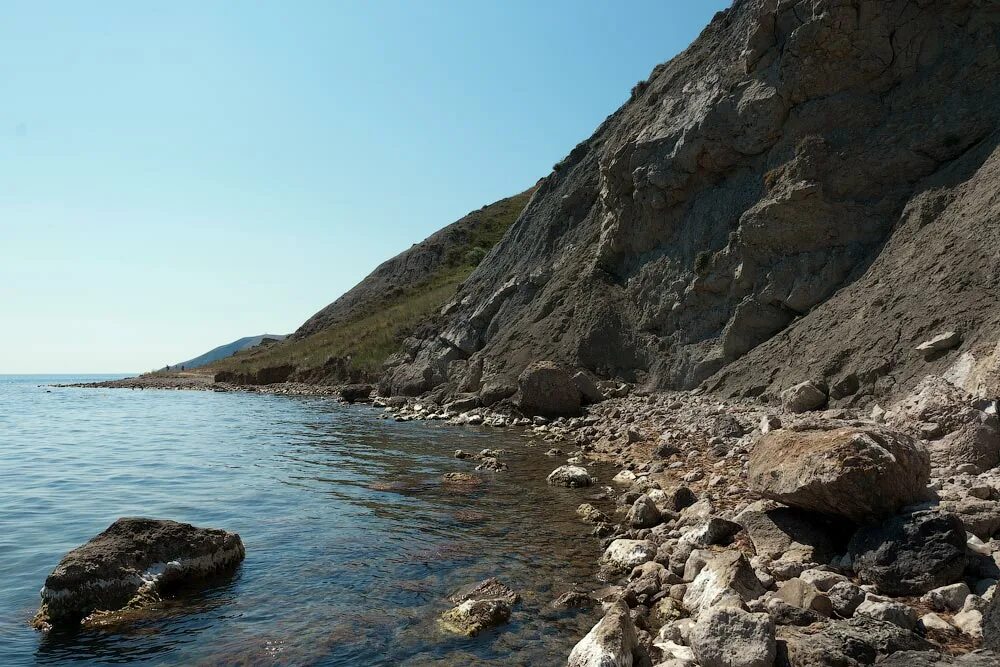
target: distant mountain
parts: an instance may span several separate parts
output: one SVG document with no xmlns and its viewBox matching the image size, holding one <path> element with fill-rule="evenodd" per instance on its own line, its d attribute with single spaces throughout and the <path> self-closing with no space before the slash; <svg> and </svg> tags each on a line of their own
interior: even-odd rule
<svg viewBox="0 0 1000 667">
<path fill-rule="evenodd" d="M 224 345 L 220 346 L 192 359 L 171 365 L 169 369 L 178 369 L 182 367 L 186 370 L 202 367 L 214 362 L 231 356 L 241 351 L 258 346 L 266 342 L 277 342 L 285 339 L 287 335 L 263 334 L 254 336 L 245 337 Z"/>
</svg>

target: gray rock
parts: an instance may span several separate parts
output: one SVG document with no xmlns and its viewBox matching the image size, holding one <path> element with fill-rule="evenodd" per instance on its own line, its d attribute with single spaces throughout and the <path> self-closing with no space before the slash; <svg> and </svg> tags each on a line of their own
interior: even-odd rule
<svg viewBox="0 0 1000 667">
<path fill-rule="evenodd" d="M 811 382 L 805 381 L 791 387 L 781 393 L 782 405 L 788 412 L 799 413 L 817 409 L 823 406 L 827 400 L 827 395 L 823 390 Z"/>
<path fill-rule="evenodd" d="M 655 526 L 662 522 L 661 513 L 649 496 L 642 493 L 634 502 L 627 515 L 626 519 L 629 525 L 636 528 L 650 528 Z"/>
<path fill-rule="evenodd" d="M 948 611 L 955 612 L 962 608 L 967 597 L 971 592 L 967 584 L 963 582 L 957 583 L 933 589 L 928 592 L 923 596 L 922 601 L 936 611 Z"/>
<path fill-rule="evenodd" d="M 583 401 L 588 404 L 594 404 L 599 403 L 605 400 L 605 396 L 591 376 L 586 373 L 579 371 L 572 376 L 572 380 L 579 391 Z"/>
<path fill-rule="evenodd" d="M 164 588 L 197 581 L 234 568 L 244 559 L 245 551 L 239 535 L 218 529 L 200 528 L 172 521 L 143 518 L 120 518 L 107 529 L 82 546 L 67 553 L 46 580 L 41 592 L 42 604 L 32 623 L 39 628 L 74 626 L 94 612 L 115 612 L 125 608 L 136 609 L 158 601 Z"/>
<path fill-rule="evenodd" d="M 931 357 L 936 353 L 953 349 L 959 346 L 962 342 L 961 335 L 953 331 L 949 331 L 938 335 L 917 345 L 915 349 L 926 357 Z"/>
<path fill-rule="evenodd" d="M 518 376 L 518 387 L 519 395 L 518 404 L 521 410 L 528 414 L 551 417 L 560 416 L 575 416 L 581 413 L 581 393 L 573 379 L 566 370 L 551 362 L 541 361 L 530 365 Z"/>
<path fill-rule="evenodd" d="M 604 563 L 621 572 L 629 572 L 635 567 L 652 560 L 656 555 L 656 546 L 653 542 L 646 540 L 617 539 L 612 542 L 605 551 L 602 557 Z"/>
<path fill-rule="evenodd" d="M 757 501 L 747 507 L 734 517 L 735 523 L 741 525 L 752 543 L 757 554 L 772 559 L 777 559 L 788 553 L 796 554 L 805 562 L 826 562 L 834 555 L 835 549 L 830 536 L 835 533 L 823 518 L 793 508 L 781 506 L 769 501 Z"/>
<path fill-rule="evenodd" d="M 751 613 L 735 607 L 722 607 L 708 610 L 700 615 L 690 637 L 691 647 L 698 662 L 703 667 L 771 667 L 775 664 L 776 651 L 775 628 L 773 621 L 767 614 Z"/>
<path fill-rule="evenodd" d="M 906 505 L 922 500 L 925 496 L 930 474 L 929 456 L 912 437 L 888 429 L 845 427 L 831 430 L 777 431 L 761 437 L 754 448 L 749 462 L 748 487 L 766 497 L 797 508 L 846 518 L 860 523 L 891 514 Z"/>
<path fill-rule="evenodd" d="M 557 468 L 550 473 L 547 478 L 547 484 L 574 488 L 581 487 L 589 487 L 592 483 L 592 479 L 586 469 L 578 466 L 566 465 Z"/>
<path fill-rule="evenodd" d="M 919 511 L 892 518 L 879 525 L 861 527 L 850 540 L 849 548 L 855 571 L 864 582 L 876 585 L 880 592 L 891 595 L 920 595 L 933 589 L 953 583 L 961 577 L 966 565 L 965 531 L 960 521 L 953 515 L 936 511 Z"/>
<path fill-rule="evenodd" d="M 449 632 L 472 637 L 486 629 L 507 623 L 510 619 L 511 611 L 511 606 L 502 599 L 473 599 L 461 603 L 441 615 L 440 624 Z"/>
<path fill-rule="evenodd" d="M 714 552 L 703 550 L 695 550 L 688 559 L 684 571 L 684 579 L 690 582 L 684 594 L 683 603 L 686 608 L 694 613 L 717 606 L 726 605 L 740 606 L 763 595 L 765 591 L 745 556 L 741 552 L 733 550 Z"/>
<path fill-rule="evenodd" d="M 918 615 L 914 609 L 905 604 L 883 600 L 867 599 L 858 606 L 855 613 L 872 617 L 878 620 L 888 622 L 908 630 L 915 629 L 918 619 Z"/>
<path fill-rule="evenodd" d="M 826 592 L 835 613 L 840 616 L 846 618 L 852 617 L 859 605 L 865 601 L 866 594 L 861 588 L 850 582 L 844 581 L 835 584 Z"/>
<path fill-rule="evenodd" d="M 573 647 L 568 660 L 568 667 L 609 667 L 622 666 L 645 667 L 650 664 L 649 657 L 644 647 L 640 644 L 635 626 L 630 616 L 628 606 L 620 601 L 612 605 L 600 622 L 596 624 L 584 638 Z"/>
<path fill-rule="evenodd" d="M 374 390 L 374 386 L 367 384 L 350 384 L 342 387 L 339 392 L 341 400 L 348 403 L 353 403 L 367 400 L 371 395 Z"/>
</svg>

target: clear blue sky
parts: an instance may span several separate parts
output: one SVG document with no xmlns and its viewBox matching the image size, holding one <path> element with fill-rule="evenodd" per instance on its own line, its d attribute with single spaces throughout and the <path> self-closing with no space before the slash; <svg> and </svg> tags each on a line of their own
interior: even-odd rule
<svg viewBox="0 0 1000 667">
<path fill-rule="evenodd" d="M 530 186 L 627 98 L 631 87 L 657 64 L 682 50 L 729 0 L 560 1 L 246 2 L 58 2 L 6 0 L 0 19 L 0 358 L 0 373 L 143 371 L 187 358 L 244 335 L 289 332 L 387 258 L 469 211 Z"/>
</svg>

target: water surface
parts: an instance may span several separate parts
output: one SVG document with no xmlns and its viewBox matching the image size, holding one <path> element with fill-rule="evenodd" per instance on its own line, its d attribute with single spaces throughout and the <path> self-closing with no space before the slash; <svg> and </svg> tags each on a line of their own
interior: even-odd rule
<svg viewBox="0 0 1000 667">
<path fill-rule="evenodd" d="M 599 546 L 573 514 L 591 491 L 548 488 L 544 476 L 562 460 L 543 457 L 544 444 L 529 445 L 519 434 L 423 422 L 398 423 L 379 419 L 373 408 L 342 406 L 325 399 L 203 392 L 54 388 L 47 385 L 83 378 L 0 375 L 0 665 L 65 664 L 510 665 L 563 664 L 571 647 L 596 620 L 594 612 L 556 613 L 547 603 L 576 583 L 590 584 Z M 120 515 L 163 517 L 240 532 L 248 554 L 238 571 L 124 629 L 44 634 L 29 629 L 42 583 L 63 554 L 103 530 Z M 509 626 L 469 639 L 442 634 L 433 619 L 449 606 L 444 598 L 458 586 L 496 575 L 523 595 Z M 483 485 L 470 491 L 441 484 L 442 473 L 458 470 L 471 472 L 475 464 L 452 458 L 455 448 L 475 449 L 507 448 L 511 472 L 483 475 Z"/>
</svg>

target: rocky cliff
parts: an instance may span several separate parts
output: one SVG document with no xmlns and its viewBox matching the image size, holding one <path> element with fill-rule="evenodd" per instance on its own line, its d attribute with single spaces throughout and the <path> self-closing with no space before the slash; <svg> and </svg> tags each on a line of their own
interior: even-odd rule
<svg viewBox="0 0 1000 667">
<path fill-rule="evenodd" d="M 803 378 L 828 384 L 836 401 L 855 403 L 911 385 L 926 372 L 945 373 L 965 384 L 996 383 L 1000 283 L 1000 3 L 987 0 L 739 0 L 718 15 L 691 46 L 634 87 L 631 99 L 567 156 L 541 184 L 519 219 L 462 286 L 432 329 L 407 340 L 404 351 L 390 359 L 381 390 L 413 395 L 442 385 L 441 391 L 478 391 L 488 385 L 491 397 L 503 396 L 529 362 L 546 358 L 606 377 L 639 382 L 652 389 L 707 387 L 727 395 L 770 396 Z M 913 346 L 948 329 L 959 333 L 959 349 L 925 358 Z"/>
</svg>

